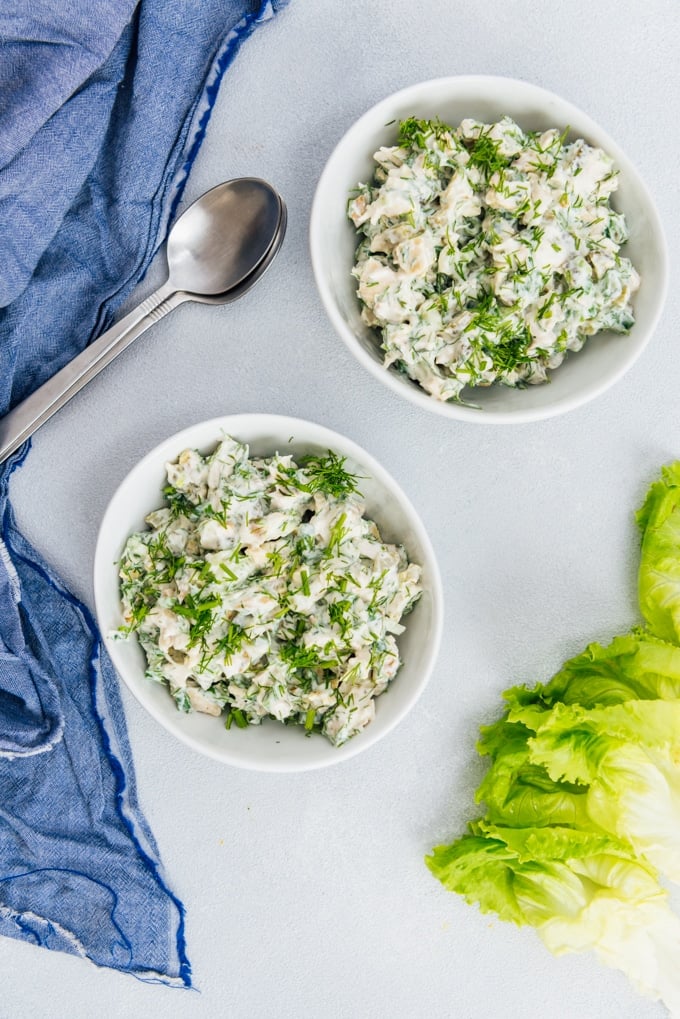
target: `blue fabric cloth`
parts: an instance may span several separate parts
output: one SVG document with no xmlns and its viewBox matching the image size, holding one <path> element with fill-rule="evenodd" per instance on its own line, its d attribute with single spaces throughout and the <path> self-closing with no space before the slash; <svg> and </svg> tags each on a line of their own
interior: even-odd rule
<svg viewBox="0 0 680 1019">
<path fill-rule="evenodd" d="M 109 325 L 117 309 L 144 274 L 167 229 L 205 130 L 221 78 L 244 38 L 281 5 L 252 0 L 118 0 L 64 4 L 62 0 L 8 1 L 0 12 L 0 415 L 24 398 Z M 163 876 L 157 846 L 140 809 L 118 685 L 90 613 L 68 591 L 17 529 L 8 499 L 9 475 L 27 453 L 24 447 L 0 472 L 0 933 L 76 954 L 145 979 L 189 986 L 191 981 L 184 940 L 184 909 Z"/>
</svg>

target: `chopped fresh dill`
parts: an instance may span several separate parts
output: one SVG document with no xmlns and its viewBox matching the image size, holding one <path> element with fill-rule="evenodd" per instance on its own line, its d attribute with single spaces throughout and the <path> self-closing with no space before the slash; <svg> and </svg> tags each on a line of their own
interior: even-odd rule
<svg viewBox="0 0 680 1019">
<path fill-rule="evenodd" d="M 314 646 L 303 646 L 292 643 L 281 645 L 278 652 L 281 659 L 292 669 L 315 669 L 332 667 L 336 662 L 336 658 L 325 658 L 321 656 L 320 649 Z"/>
<path fill-rule="evenodd" d="M 301 582 L 301 588 L 302 592 L 306 597 L 310 597 L 310 591 L 309 576 L 306 570 L 300 570 Z"/>
<path fill-rule="evenodd" d="M 412 116 L 401 121 L 399 125 L 398 140 L 398 145 L 403 148 L 417 147 L 423 149 L 428 147 L 428 139 L 432 137 L 439 141 L 448 141 L 451 136 L 451 130 L 448 126 L 437 119 L 432 120 L 420 119 Z"/>
<path fill-rule="evenodd" d="M 358 478 L 345 469 L 346 457 L 342 457 L 329 449 L 325 456 L 316 456 L 310 455 L 302 458 L 300 463 L 309 479 L 308 484 L 308 490 L 313 493 L 318 491 L 336 498 L 343 498 L 359 492 L 357 485 Z"/>
<path fill-rule="evenodd" d="M 515 337 L 495 347 L 490 352 L 497 370 L 502 375 L 515 371 L 522 365 L 530 362 L 531 358 L 528 352 L 528 348 L 531 338 L 527 333 Z"/>
<path fill-rule="evenodd" d="M 230 664 L 234 654 L 240 650 L 248 636 L 247 630 L 239 626 L 233 622 L 229 622 L 227 632 L 215 642 L 214 647 L 215 654 L 222 655 L 226 663 Z"/>
<path fill-rule="evenodd" d="M 510 161 L 500 150 L 500 144 L 483 132 L 479 137 L 472 142 L 469 151 L 469 162 L 471 166 L 479 168 L 488 178 L 495 173 L 503 170 L 508 166 Z"/>
<path fill-rule="evenodd" d="M 328 543 L 326 549 L 326 556 L 329 557 L 339 554 L 340 546 L 347 533 L 345 525 L 347 515 L 343 512 L 333 525 L 330 531 Z"/>
</svg>

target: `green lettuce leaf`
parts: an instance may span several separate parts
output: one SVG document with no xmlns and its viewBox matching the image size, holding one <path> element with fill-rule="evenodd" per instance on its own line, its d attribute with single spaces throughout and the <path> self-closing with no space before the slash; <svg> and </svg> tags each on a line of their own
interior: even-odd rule
<svg viewBox="0 0 680 1019">
<path fill-rule="evenodd" d="M 652 633 L 667 641 L 680 642 L 680 519 L 680 461 L 662 469 L 662 478 L 651 486 L 644 503 L 637 515 L 637 520 L 642 532 L 641 560 L 638 581 L 638 594 L 641 611 Z"/>
<path fill-rule="evenodd" d="M 630 843 L 639 858 L 647 860 L 669 879 L 680 883 L 680 775 L 677 746 L 649 747 L 623 743 L 614 747 L 602 760 L 596 776 L 591 783 L 587 795 L 587 809 L 593 823 Z"/>
<path fill-rule="evenodd" d="M 433 875 L 439 879 L 448 890 L 461 894 L 469 904 L 478 904 L 482 912 L 494 912 L 503 920 L 521 925 L 527 922 L 525 917 L 516 900 L 513 888 L 515 855 L 502 841 L 468 833 L 451 845 L 435 847 L 426 862 Z"/>
<path fill-rule="evenodd" d="M 531 711 L 534 733 L 527 741 L 527 765 L 543 768 L 558 790 L 567 782 L 565 790 L 573 798 L 574 786 L 581 790 L 579 815 L 574 824 L 588 829 L 603 830 L 628 843 L 639 857 L 648 861 L 673 881 L 680 882 L 680 701 L 628 701 L 603 708 L 588 709 L 580 706 L 559 704 L 539 717 L 532 706 L 511 712 L 523 717 Z M 505 791 L 506 802 L 511 802 L 515 791 L 511 788 Z M 501 819 L 513 824 L 511 812 L 506 811 Z M 489 820 L 498 819 L 489 813 Z"/>
<path fill-rule="evenodd" d="M 449 846 L 437 846 L 426 860 L 429 869 L 447 888 L 464 896 L 469 903 L 478 903 L 483 912 L 495 912 L 504 920 L 533 926 L 548 949 L 556 955 L 592 950 L 603 963 L 623 971 L 642 994 L 663 1002 L 676 1014 L 680 1008 L 680 976 L 676 962 L 680 954 L 680 921 L 669 908 L 666 894 L 650 868 L 637 860 L 623 844 L 606 835 L 563 828 L 512 829 L 479 822 L 471 826 L 472 832 Z"/>
<path fill-rule="evenodd" d="M 589 824 L 585 803 L 585 789 L 553 780 L 543 766 L 532 759 L 529 740 L 534 733 L 526 726 L 502 720 L 494 726 L 485 727 L 479 744 L 481 753 L 492 755 L 493 761 L 476 793 L 476 800 L 485 804 L 487 818 L 492 822 L 520 827 L 555 824 L 582 826 Z"/>
<path fill-rule="evenodd" d="M 647 633 L 634 631 L 624 636 L 616 637 L 606 648 L 596 643 L 589 645 L 584 652 L 566 662 L 549 682 L 529 688 L 522 686 L 510 688 L 504 695 L 509 710 L 531 705 L 547 709 L 559 702 L 587 707 L 605 706 L 635 699 L 680 699 L 680 648 Z"/>
</svg>

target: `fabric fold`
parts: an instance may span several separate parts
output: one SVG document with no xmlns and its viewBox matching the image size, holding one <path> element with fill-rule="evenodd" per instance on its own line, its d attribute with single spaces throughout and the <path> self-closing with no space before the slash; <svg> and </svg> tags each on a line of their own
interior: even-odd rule
<svg viewBox="0 0 680 1019">
<path fill-rule="evenodd" d="M 93 5 L 56 3 L 52 0 L 32 0 L 30 7 L 24 3 L 14 4 L 9 0 L 0 12 L 0 35 L 4 55 L 0 63 L 0 94 L 4 97 L 0 112 L 0 168 L 4 168 L 35 136 L 50 119 L 61 113 L 65 104 L 109 57 L 131 17 L 138 0 L 120 0 L 116 3 L 101 4 L 96 10 Z"/>
<path fill-rule="evenodd" d="M 0 536 L 0 604 L 4 608 L 0 620 L 0 757 L 28 756 L 50 750 L 61 738 L 63 733 L 63 722 L 56 683 L 33 656 L 25 637 L 24 626 L 29 624 L 22 610 L 21 582 L 7 545 Z M 4 518 L 9 474 L 24 458 L 15 453 L 0 481 L 0 519 Z"/>
<path fill-rule="evenodd" d="M 101 19 L 77 7 L 41 2 L 39 13 L 0 16 L 2 55 L 0 59 L 0 109 L 0 221 L 6 225 L 0 245 L 3 269 L 0 275 L 0 307 L 5 307 L 26 288 L 41 256 L 56 233 L 97 158 L 125 68 L 126 41 L 125 34 L 135 4 L 131 1 L 101 6 Z"/>
</svg>

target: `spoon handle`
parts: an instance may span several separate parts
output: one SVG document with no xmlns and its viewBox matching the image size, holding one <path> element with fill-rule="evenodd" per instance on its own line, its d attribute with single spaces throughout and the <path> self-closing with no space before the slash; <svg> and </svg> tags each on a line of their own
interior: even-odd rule
<svg viewBox="0 0 680 1019">
<path fill-rule="evenodd" d="M 184 301 L 191 299 L 187 293 L 176 291 L 168 281 L 94 341 L 27 398 L 0 420 L 0 463 L 4 462 L 11 454 L 103 368 L 149 327 Z"/>
</svg>

